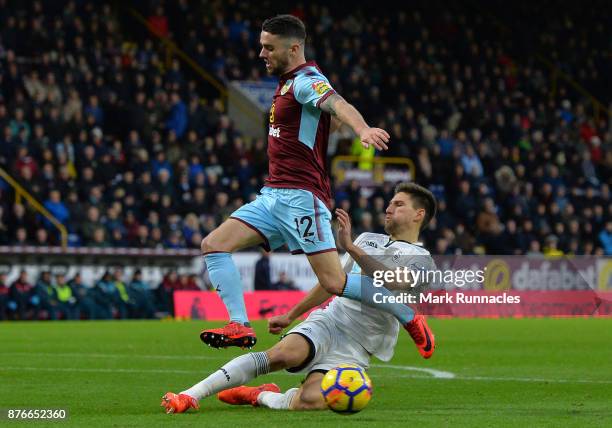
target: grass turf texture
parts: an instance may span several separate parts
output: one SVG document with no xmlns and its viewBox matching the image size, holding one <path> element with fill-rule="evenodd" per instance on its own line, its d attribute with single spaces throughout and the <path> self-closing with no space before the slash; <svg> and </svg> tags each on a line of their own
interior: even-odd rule
<svg viewBox="0 0 612 428">
<path fill-rule="evenodd" d="M 69 408 L 69 421 L 54 423 L 14 422 L 0 421 L 3 426 L 47 426 L 110 427 L 146 426 L 283 427 L 344 426 L 358 427 L 433 426 L 509 426 L 612 426 L 612 319 L 435 319 L 429 321 L 437 337 L 437 352 L 430 361 L 422 360 L 407 335 L 402 332 L 392 365 L 441 370 L 455 374 L 453 379 L 437 378 L 426 372 L 386 367 L 376 359 L 370 371 L 374 387 L 373 398 L 368 408 L 355 415 L 343 416 L 330 412 L 283 412 L 247 406 L 235 407 L 218 402 L 215 397 L 201 401 L 201 411 L 178 415 L 166 415 L 159 406 L 160 398 L 166 391 L 180 392 L 243 351 L 237 349 L 215 350 L 202 345 L 198 336 L 201 327 L 221 323 L 137 321 L 112 322 L 0 323 L 0 408 Z M 274 381 L 283 389 L 299 384 L 300 376 L 277 373 L 256 380 L 252 384 Z M 265 332 L 265 322 L 256 322 L 259 342 L 255 350 L 264 350 L 279 339 Z"/>
</svg>

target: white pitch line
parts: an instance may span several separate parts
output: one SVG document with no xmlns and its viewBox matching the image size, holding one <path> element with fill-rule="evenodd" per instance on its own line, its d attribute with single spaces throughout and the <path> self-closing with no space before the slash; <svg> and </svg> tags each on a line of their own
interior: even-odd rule
<svg viewBox="0 0 612 428">
<path fill-rule="evenodd" d="M 224 360 L 228 358 L 221 356 L 216 357 L 208 356 L 159 355 L 126 354 L 82 353 L 40 353 L 35 351 L 30 353 L 22 352 L 0 352 L 0 358 L 5 355 L 18 356 L 26 356 L 30 357 L 34 356 L 49 357 L 65 357 L 72 358 L 70 357 L 82 358 L 84 357 L 109 359 L 114 358 L 118 359 L 123 358 L 134 358 L 160 360 Z"/>
<path fill-rule="evenodd" d="M 427 373 L 431 375 L 435 378 L 446 379 L 452 379 L 456 377 L 455 373 L 450 372 L 427 368 L 408 366 L 394 365 L 390 365 L 374 364 L 370 367 L 377 368 L 386 368 L 399 370 L 410 371 L 422 372 Z"/>
<path fill-rule="evenodd" d="M 102 373 L 137 373 L 141 374 L 154 373 L 164 373 L 185 374 L 200 373 L 202 372 L 191 370 L 163 369 L 133 369 L 111 368 L 81 368 L 51 367 L 0 367 L 0 373 L 4 370 L 11 371 L 37 371 L 60 372 L 79 372 Z"/>
<path fill-rule="evenodd" d="M 133 369 L 111 368 L 71 368 L 61 367 L 57 368 L 49 367 L 28 367 L 0 366 L 0 373 L 3 371 L 35 371 L 58 372 L 78 372 L 101 373 L 108 373 L 112 374 L 119 373 L 149 374 L 154 373 L 159 373 L 164 374 L 168 373 L 177 374 L 196 374 L 203 375 L 201 370 L 154 369 Z M 453 378 L 436 378 L 446 380 L 460 380 L 487 381 L 491 382 L 500 381 L 525 382 L 567 383 L 604 384 L 612 384 L 612 380 L 581 380 L 559 379 L 527 378 L 520 378 L 514 377 L 510 378 L 498 377 L 472 376 L 456 376 Z M 396 374 L 383 376 L 381 377 L 395 378 L 399 377 L 404 378 L 433 379 L 430 377 L 416 375 Z M 274 373 L 290 376 L 296 375 L 282 371 Z M 391 367 L 382 365 L 375 368 Z M 397 366 L 406 369 L 407 366 Z"/>
<path fill-rule="evenodd" d="M 535 378 L 500 377 L 474 376 L 459 376 L 455 379 L 463 380 L 486 381 L 505 381 L 528 382 L 556 383 L 574 383 L 597 384 L 612 384 L 612 380 L 600 380 L 578 379 L 557 379 Z"/>
<path fill-rule="evenodd" d="M 441 379 L 474 380 L 472 381 L 504 381 L 527 382 L 538 382 L 561 383 L 578 383 L 601 384 L 612 384 L 612 380 L 598 380 L 576 379 L 557 379 L 535 378 L 509 377 L 470 376 L 465 376 L 457 375 L 451 372 L 447 372 L 433 369 L 423 368 L 410 366 L 374 364 L 370 367 L 377 368 L 387 368 L 396 370 L 425 372 L 431 374 L 434 378 Z M 398 377 L 424 378 L 424 376 L 400 376 Z"/>
</svg>

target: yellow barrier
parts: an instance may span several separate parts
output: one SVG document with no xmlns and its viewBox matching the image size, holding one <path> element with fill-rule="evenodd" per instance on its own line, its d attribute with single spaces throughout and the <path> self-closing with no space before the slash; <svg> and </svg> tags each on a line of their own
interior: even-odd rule
<svg viewBox="0 0 612 428">
<path fill-rule="evenodd" d="M 412 179 L 414 182 L 416 175 L 416 169 L 414 163 L 411 159 L 402 157 L 374 157 L 367 160 L 373 164 L 373 180 L 376 182 L 381 182 L 383 177 L 384 172 L 380 170 L 381 166 L 389 164 L 403 165 L 407 167 L 410 173 Z M 343 181 L 343 176 L 338 165 L 340 162 L 353 162 L 358 164 L 364 160 L 361 156 L 342 155 L 340 156 L 335 156 L 332 161 L 331 169 L 331 173 L 339 179 Z"/>
<path fill-rule="evenodd" d="M 550 61 L 541 55 L 537 54 L 536 57 L 539 61 L 546 65 L 551 71 L 552 77 L 551 90 L 553 98 L 556 94 L 557 86 L 557 79 L 561 78 L 571 85 L 575 90 L 585 97 L 589 99 L 593 106 L 595 120 L 598 122 L 601 112 L 605 112 L 609 116 L 611 116 L 611 112 L 606 108 L 606 106 L 602 103 L 583 87 L 570 76 L 562 71 Z"/>
<path fill-rule="evenodd" d="M 59 230 L 61 238 L 61 246 L 66 249 L 68 236 L 66 227 L 62 224 L 41 204 L 24 188 L 9 175 L 4 169 L 0 168 L 0 177 L 4 179 L 15 191 L 15 199 L 16 203 L 21 203 L 21 198 L 25 199 L 29 205 L 51 222 L 55 228 Z"/>
<path fill-rule="evenodd" d="M 172 54 L 175 54 L 191 67 L 197 74 L 217 90 L 223 100 L 227 100 L 229 93 L 223 84 L 219 83 L 217 79 L 205 70 L 199 65 L 186 53 L 182 50 L 171 40 L 157 33 L 145 18 L 135 10 L 131 8 L 126 8 L 132 16 L 149 30 L 149 32 L 159 39 L 166 49 L 166 65 L 170 66 Z M 251 109 L 246 106 L 241 100 L 236 99 L 236 104 L 241 111 L 255 120 L 261 120 L 258 116 L 254 115 Z"/>
</svg>

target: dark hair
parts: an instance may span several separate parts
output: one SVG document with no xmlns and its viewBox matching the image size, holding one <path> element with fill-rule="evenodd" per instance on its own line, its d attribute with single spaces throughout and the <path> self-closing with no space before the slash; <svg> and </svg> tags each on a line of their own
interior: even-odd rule
<svg viewBox="0 0 612 428">
<path fill-rule="evenodd" d="M 306 39 L 306 31 L 304 23 L 298 18 L 292 15 L 286 14 L 282 14 L 265 20 L 262 25 L 262 30 L 271 34 L 280 36 L 286 38 L 296 38 L 302 41 Z"/>
<path fill-rule="evenodd" d="M 420 228 L 422 230 L 427 226 L 436 213 L 437 207 L 436 200 L 431 191 L 415 183 L 400 183 L 395 188 L 395 194 L 402 192 L 410 195 L 414 207 L 418 209 L 425 209 L 425 216 Z"/>
</svg>

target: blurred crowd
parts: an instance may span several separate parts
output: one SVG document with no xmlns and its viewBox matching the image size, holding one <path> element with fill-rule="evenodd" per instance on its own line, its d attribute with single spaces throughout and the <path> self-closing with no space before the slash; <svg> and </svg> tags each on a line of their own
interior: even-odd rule
<svg viewBox="0 0 612 428">
<path fill-rule="evenodd" d="M 612 99 L 605 77 L 610 75 L 610 42 L 604 33 L 611 16 L 609 8 L 561 8 L 547 12 L 545 26 L 533 22 L 542 5 L 503 7 L 505 20 L 499 21 L 484 11 L 456 9 L 454 5 L 417 4 L 408 9 L 378 8 L 360 2 L 329 4 L 315 0 L 286 10 L 304 19 L 310 35 L 305 55 L 316 60 L 336 90 L 361 111 L 370 124 L 388 129 L 392 137 L 389 151 L 379 155 L 411 157 L 416 166 L 416 181 L 430 188 L 440 200 L 439 213 L 422 239 L 435 254 L 612 254 L 612 205 L 610 201 L 612 121 L 561 79 L 552 82 L 550 70 L 535 58 L 542 53 L 607 105 Z M 234 210 L 255 196 L 267 173 L 266 140 L 242 138 L 211 89 L 175 58 L 168 60 L 151 35 L 129 19 L 125 10 L 92 1 L 14 3 L 0 0 L 0 163 L 69 230 L 70 245 L 100 247 L 199 248 L 201 239 Z M 159 35 L 170 37 L 201 66 L 222 81 L 267 79 L 258 56 L 258 38 L 262 19 L 279 12 L 269 1 L 252 10 L 246 1 L 133 1 Z M 10 187 L 0 181 L 0 245 L 48 245 L 58 243 L 57 232 L 49 223 L 15 200 Z M 384 210 L 392 195 L 392 182 L 366 193 L 357 182 L 335 184 L 335 204 L 350 211 L 357 231 L 383 231 Z M 330 147 L 330 155 L 352 153 L 353 137 L 342 133 Z M 494 12 L 496 1 L 486 6 Z"/>
<path fill-rule="evenodd" d="M 106 271 L 95 284 L 85 284 L 79 272 L 69 279 L 63 274 L 56 274 L 43 270 L 35 282 L 31 281 L 26 271 L 21 271 L 17 279 L 9 284 L 5 273 L 0 273 L 0 320 L 36 320 L 125 319 L 160 318 L 174 314 L 173 292 L 179 290 L 200 290 L 194 275 L 179 275 L 174 269 L 165 274 L 161 283 L 153 285 L 143 280 L 142 272 L 136 269 L 129 279 L 120 267 Z"/>
</svg>

